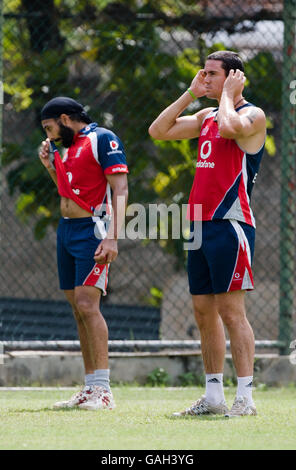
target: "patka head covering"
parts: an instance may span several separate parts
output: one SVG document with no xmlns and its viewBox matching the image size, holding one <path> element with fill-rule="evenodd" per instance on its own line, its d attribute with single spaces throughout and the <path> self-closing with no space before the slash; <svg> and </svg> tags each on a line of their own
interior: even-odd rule
<svg viewBox="0 0 296 470">
<path fill-rule="evenodd" d="M 82 121 L 88 123 L 92 122 L 91 120 L 85 111 L 82 105 L 73 99 L 68 97 L 56 97 L 47 102 L 41 111 L 41 120 L 50 119 L 54 119 L 58 118 L 62 114 L 68 114 L 66 115 L 76 114 L 80 115 Z"/>
</svg>

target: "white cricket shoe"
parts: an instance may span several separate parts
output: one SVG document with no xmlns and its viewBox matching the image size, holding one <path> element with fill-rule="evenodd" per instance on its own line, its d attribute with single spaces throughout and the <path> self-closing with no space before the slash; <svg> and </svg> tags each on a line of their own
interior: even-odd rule
<svg viewBox="0 0 296 470">
<path fill-rule="evenodd" d="M 173 413 L 174 418 L 175 417 L 187 416 L 214 415 L 220 414 L 225 415 L 229 411 L 227 406 L 224 401 L 217 405 L 213 405 L 206 401 L 206 397 L 203 395 L 200 399 L 195 402 L 188 408 L 183 411 Z"/>
<path fill-rule="evenodd" d="M 92 386 L 85 386 L 82 390 L 76 393 L 68 400 L 64 401 L 57 402 L 52 406 L 56 409 L 65 408 L 75 408 L 79 406 L 81 404 L 85 402 L 89 399 L 93 392 L 94 391 Z"/>
<path fill-rule="evenodd" d="M 257 415 L 257 411 L 255 405 L 250 405 L 249 406 L 247 397 L 240 396 L 235 398 L 235 400 L 233 405 L 231 409 L 228 413 L 225 414 L 225 417 L 230 418 L 250 415 L 254 416 Z"/>
<path fill-rule="evenodd" d="M 82 403 L 78 405 L 80 409 L 88 410 L 92 410 L 107 409 L 111 410 L 116 407 L 112 393 L 112 392 L 107 390 L 100 386 L 92 386 L 93 391 L 88 400 L 87 400 Z"/>
</svg>

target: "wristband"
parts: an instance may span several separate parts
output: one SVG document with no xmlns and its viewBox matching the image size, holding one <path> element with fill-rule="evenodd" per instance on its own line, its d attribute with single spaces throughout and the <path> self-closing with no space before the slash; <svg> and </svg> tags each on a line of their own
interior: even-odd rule
<svg viewBox="0 0 296 470">
<path fill-rule="evenodd" d="M 197 98 L 190 88 L 187 89 L 188 92 L 195 101 Z"/>
</svg>

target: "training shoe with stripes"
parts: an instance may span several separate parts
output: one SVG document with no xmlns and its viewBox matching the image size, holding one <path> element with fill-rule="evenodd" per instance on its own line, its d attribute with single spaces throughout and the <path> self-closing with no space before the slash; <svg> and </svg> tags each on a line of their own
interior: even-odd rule
<svg viewBox="0 0 296 470">
<path fill-rule="evenodd" d="M 225 417 L 230 418 L 250 415 L 254 416 L 258 414 L 257 413 L 255 405 L 250 405 L 249 406 L 247 397 L 240 396 L 235 399 L 233 406 L 229 412 L 225 414 Z"/>
<path fill-rule="evenodd" d="M 217 405 L 213 405 L 206 401 L 206 397 L 203 395 L 200 399 L 193 403 L 190 408 L 188 408 L 181 412 L 176 412 L 171 415 L 175 417 L 188 416 L 212 415 L 225 415 L 229 411 L 227 406 L 224 401 Z"/>
<path fill-rule="evenodd" d="M 89 399 L 93 392 L 94 391 L 92 386 L 85 386 L 82 390 L 76 393 L 68 400 L 64 401 L 57 402 L 52 406 L 56 409 L 65 408 L 75 408 L 79 406 L 81 404 L 85 402 Z"/>
<path fill-rule="evenodd" d="M 87 400 L 82 403 L 78 405 L 80 409 L 88 410 L 92 410 L 107 409 L 111 410 L 116 407 L 112 393 L 112 392 L 107 390 L 100 386 L 92 386 L 93 391 L 88 400 Z"/>
</svg>

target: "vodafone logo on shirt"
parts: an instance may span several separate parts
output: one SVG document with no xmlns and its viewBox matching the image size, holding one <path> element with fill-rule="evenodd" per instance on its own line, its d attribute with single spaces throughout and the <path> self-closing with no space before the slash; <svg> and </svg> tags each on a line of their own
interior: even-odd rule
<svg viewBox="0 0 296 470">
<path fill-rule="evenodd" d="M 108 152 L 107 151 L 107 155 L 116 154 L 116 153 L 120 154 L 124 153 L 119 149 L 119 144 L 118 142 L 114 140 L 110 140 L 109 143 L 112 150 Z"/>
<path fill-rule="evenodd" d="M 119 146 L 118 142 L 114 141 L 116 140 L 111 140 L 110 142 L 110 146 L 112 150 L 116 150 Z"/>
<path fill-rule="evenodd" d="M 207 159 L 211 153 L 212 147 L 211 140 L 210 142 L 209 140 L 202 143 L 200 150 L 200 155 L 202 159 Z"/>
<path fill-rule="evenodd" d="M 196 165 L 196 167 L 201 168 L 213 168 L 215 167 L 215 163 L 213 162 L 204 161 L 211 155 L 212 149 L 212 144 L 210 140 L 207 140 L 203 142 L 200 148 L 200 156 L 202 160 L 198 161 Z"/>
</svg>

